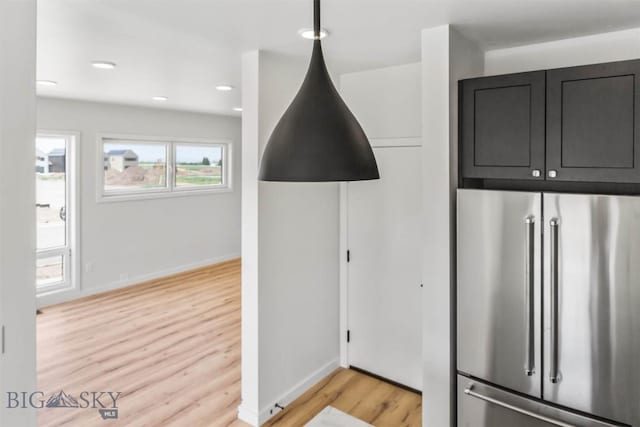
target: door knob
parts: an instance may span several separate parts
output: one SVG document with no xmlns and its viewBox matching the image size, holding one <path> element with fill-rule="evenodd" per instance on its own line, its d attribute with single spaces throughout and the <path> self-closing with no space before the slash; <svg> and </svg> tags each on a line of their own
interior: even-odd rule
<svg viewBox="0 0 640 427">
<path fill-rule="evenodd" d="M 555 178 L 557 175 L 557 171 L 555 170 L 549 170 L 548 172 L 548 176 L 551 178 Z"/>
<path fill-rule="evenodd" d="M 536 177 L 540 177 L 541 173 L 542 172 L 538 169 L 533 169 L 531 174 L 533 175 L 531 176 L 538 178 Z"/>
</svg>

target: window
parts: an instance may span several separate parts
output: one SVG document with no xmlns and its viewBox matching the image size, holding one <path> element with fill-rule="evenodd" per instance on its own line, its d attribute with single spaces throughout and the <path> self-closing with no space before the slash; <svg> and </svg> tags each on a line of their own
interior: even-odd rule
<svg viewBox="0 0 640 427">
<path fill-rule="evenodd" d="M 37 286 L 41 287 L 53 284 L 57 284 L 63 282 L 65 278 L 64 266 L 65 264 L 63 255 L 55 255 L 57 256 L 38 257 L 36 262 L 37 282 Z"/>
<path fill-rule="evenodd" d="M 144 142 L 146 143 L 110 140 L 103 143 L 104 157 L 104 194 L 163 189 L 167 189 L 167 146 L 163 143 Z"/>
<path fill-rule="evenodd" d="M 175 184 L 176 188 L 191 187 L 215 186 L 224 184 L 222 171 L 223 165 L 223 147 L 219 145 L 197 145 L 175 144 Z"/>
<path fill-rule="evenodd" d="M 36 258 L 36 287 L 38 295 L 74 287 L 75 266 L 71 266 L 71 253 L 77 238 L 75 217 L 76 179 L 76 135 L 68 134 L 37 133 L 35 147 L 35 160 L 36 196 L 35 200 L 37 245 Z"/>
<path fill-rule="evenodd" d="M 101 165 L 99 169 L 99 200 L 112 200 L 173 196 L 201 192 L 230 191 L 230 143 L 198 140 L 170 140 L 159 138 L 140 138 L 103 136 L 99 140 L 99 156 Z"/>
</svg>

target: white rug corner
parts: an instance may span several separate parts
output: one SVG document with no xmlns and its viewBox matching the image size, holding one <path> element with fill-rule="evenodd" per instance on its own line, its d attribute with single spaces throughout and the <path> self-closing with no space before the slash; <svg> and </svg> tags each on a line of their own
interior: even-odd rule
<svg viewBox="0 0 640 427">
<path fill-rule="evenodd" d="M 327 406 L 308 423 L 304 427 L 372 427 L 372 425 L 365 422 L 348 414 L 330 406 Z"/>
</svg>

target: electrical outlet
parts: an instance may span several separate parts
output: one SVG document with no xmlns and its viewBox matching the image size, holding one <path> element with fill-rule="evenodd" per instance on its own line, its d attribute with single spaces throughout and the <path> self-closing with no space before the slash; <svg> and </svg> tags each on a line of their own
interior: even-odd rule
<svg viewBox="0 0 640 427">
<path fill-rule="evenodd" d="M 85 264 L 85 273 L 91 273 L 93 270 L 93 263 L 91 262 L 89 262 Z"/>
</svg>

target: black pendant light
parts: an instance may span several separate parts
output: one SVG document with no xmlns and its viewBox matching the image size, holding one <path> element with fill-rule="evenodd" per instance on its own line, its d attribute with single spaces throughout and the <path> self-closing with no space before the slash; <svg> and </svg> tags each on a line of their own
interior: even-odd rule
<svg viewBox="0 0 640 427">
<path fill-rule="evenodd" d="M 320 38 L 320 0 L 314 0 L 314 44 L 310 64 L 304 81 L 298 93 L 278 123 L 269 139 L 262 158 L 259 179 L 265 181 L 313 182 L 335 181 L 352 181 L 378 179 L 379 175 L 375 158 L 367 137 L 358 122 L 339 95 L 330 78 L 323 57 Z"/>
</svg>

